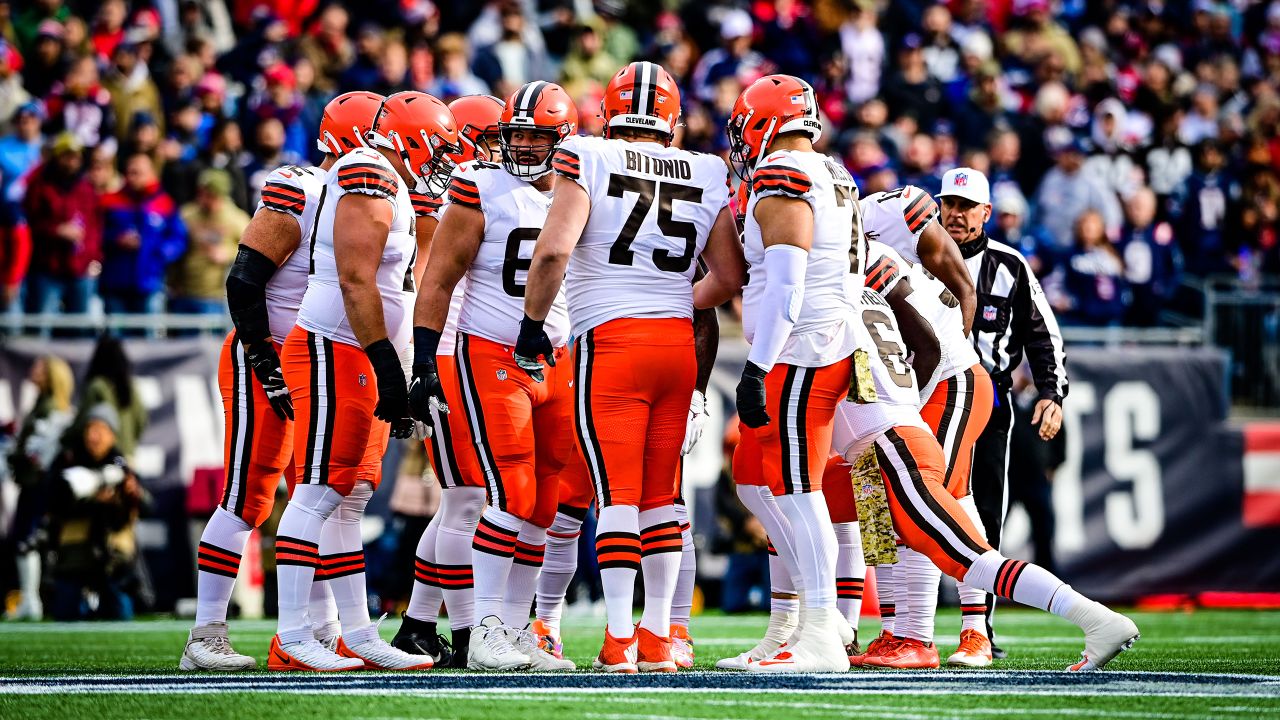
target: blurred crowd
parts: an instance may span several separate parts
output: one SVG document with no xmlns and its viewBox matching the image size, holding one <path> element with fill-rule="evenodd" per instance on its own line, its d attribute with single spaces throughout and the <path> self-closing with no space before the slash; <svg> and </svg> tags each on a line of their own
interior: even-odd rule
<svg viewBox="0 0 1280 720">
<path fill-rule="evenodd" d="M 1029 257 L 1066 322 L 1097 325 L 1159 323 L 1182 280 L 1226 274 L 1251 284 L 1280 271 L 1280 92 L 1280 1 L 1146 0 L 756 0 L 752 1 L 522 0 L 435 4 L 429 0 L 101 0 L 0 0 L 0 303 L 35 312 L 82 312 L 99 297 L 106 312 L 222 313 L 222 279 L 266 174 L 278 164 L 317 161 L 313 139 L 324 103 L 339 91 L 423 89 L 444 99 L 485 91 L 502 97 L 531 79 L 559 80 L 579 102 L 582 132 L 599 133 L 598 104 L 604 82 L 628 61 L 651 58 L 680 82 L 684 99 L 683 146 L 725 155 L 724 121 L 742 87 L 763 74 L 781 71 L 806 78 L 816 88 L 827 126 L 821 149 L 842 157 L 865 194 L 910 183 L 936 193 L 945 170 L 963 164 L 988 172 L 994 192 L 990 236 L 1016 246 Z"/>
</svg>

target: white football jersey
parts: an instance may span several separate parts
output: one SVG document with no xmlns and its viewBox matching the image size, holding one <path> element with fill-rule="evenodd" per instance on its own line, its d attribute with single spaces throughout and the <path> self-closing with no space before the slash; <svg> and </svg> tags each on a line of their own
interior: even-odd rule
<svg viewBox="0 0 1280 720">
<path fill-rule="evenodd" d="M 894 249 L 905 259 L 914 265 L 920 262 L 917 247 L 920 236 L 929 223 L 939 217 L 939 209 L 933 198 L 926 191 L 914 186 L 905 186 L 895 190 L 872 194 L 860 201 L 863 230 L 869 240 L 876 240 Z"/>
<path fill-rule="evenodd" d="M 450 298 L 448 312 L 437 350 L 437 356 L 454 356 L 459 318 L 467 286 L 467 281 L 465 275 L 457 283 Z M 411 193 L 417 215 L 432 217 L 440 221 L 449 204 L 447 194 L 438 199 L 433 199 Z"/>
<path fill-rule="evenodd" d="M 476 255 L 467 272 L 467 289 L 458 324 L 458 331 L 508 345 L 515 345 L 524 311 L 525 287 L 537 237 L 543 226 L 551 203 L 551 193 L 539 191 L 528 181 L 512 176 L 498 164 L 474 160 L 454 170 L 448 194 L 450 204 L 482 211 L 484 218 L 484 233 Z M 544 329 L 554 346 L 562 346 L 567 342 L 570 328 L 568 310 L 562 286 L 546 318 Z"/>
<path fill-rule="evenodd" d="M 979 359 L 963 329 L 963 317 L 958 301 L 946 286 L 934 277 L 920 264 L 908 265 L 895 250 L 877 241 L 870 241 L 867 261 L 866 286 L 886 298 L 893 288 L 902 283 L 907 290 L 906 300 L 930 327 L 940 346 L 940 361 L 929 378 L 920 377 L 921 405 L 928 400 L 938 383 L 977 364 Z"/>
<path fill-rule="evenodd" d="M 892 310 L 880 295 L 868 288 L 862 292 L 860 314 L 862 322 L 855 324 L 860 348 L 866 351 L 877 398 L 875 402 L 863 403 L 844 401 L 839 404 L 833 429 L 832 451 L 852 462 L 890 427 L 911 426 L 929 430 L 919 413 L 919 389 L 915 375 L 906 358 L 907 351 Z"/>
<path fill-rule="evenodd" d="M 743 292 L 743 333 L 749 342 L 753 339 L 764 296 L 766 273 L 764 262 L 765 247 L 755 210 L 760 200 L 774 195 L 805 200 L 812 206 L 814 215 L 813 238 L 808 257 L 803 296 L 799 309 L 792 308 L 790 314 L 796 323 L 776 362 L 805 367 L 824 367 L 850 355 L 857 343 L 852 327 L 856 319 L 856 294 L 863 284 L 859 265 L 851 263 L 851 246 L 856 208 L 857 186 L 844 167 L 828 156 L 813 152 L 779 151 L 764 157 L 753 172 L 744 228 L 744 251 L 750 270 L 748 283 Z"/>
<path fill-rule="evenodd" d="M 728 169 L 721 158 L 652 143 L 577 136 L 567 139 L 558 149 L 553 160 L 554 171 L 584 188 L 591 199 L 590 217 L 570 260 L 564 285 L 575 331 L 580 334 L 616 318 L 692 318 L 692 285 L 696 264 L 719 213 L 729 202 Z"/>
<path fill-rule="evenodd" d="M 359 148 L 344 155 L 325 176 L 326 190 L 316 221 L 318 226 L 312 245 L 312 270 L 298 316 L 298 325 L 309 331 L 339 342 L 360 346 L 349 324 L 340 287 L 334 251 L 334 222 L 339 201 L 346 193 L 361 193 L 385 199 L 393 204 L 393 215 L 390 229 L 375 279 L 381 296 L 387 335 L 400 353 L 407 349 L 411 339 L 412 314 L 415 292 L 412 269 L 416 251 L 416 217 L 408 189 L 389 162 L 377 150 Z"/>
<path fill-rule="evenodd" d="M 325 191 L 324 172 L 318 168 L 306 168 L 291 165 L 278 168 L 270 173 L 265 181 L 255 215 L 264 209 L 286 214 L 298 222 L 301 238 L 299 246 L 278 268 L 265 287 L 265 298 L 271 335 L 275 341 L 282 343 L 296 323 L 298 311 L 307 287 L 311 261 L 310 246 L 313 238 L 316 213 Z"/>
</svg>

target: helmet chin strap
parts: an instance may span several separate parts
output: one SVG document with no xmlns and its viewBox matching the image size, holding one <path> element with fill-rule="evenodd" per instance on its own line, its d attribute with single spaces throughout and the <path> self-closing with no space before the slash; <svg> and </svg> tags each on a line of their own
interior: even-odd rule
<svg viewBox="0 0 1280 720">
<path fill-rule="evenodd" d="M 759 162 L 764 156 L 773 138 L 777 124 L 777 116 L 771 118 L 763 134 L 760 149 L 753 165 Z"/>
<path fill-rule="evenodd" d="M 414 179 L 415 192 L 422 193 L 426 193 L 426 180 L 414 169 L 410 163 L 409 155 L 398 132 L 394 132 L 390 134 L 390 138 L 401 160 L 409 174 Z"/>
</svg>

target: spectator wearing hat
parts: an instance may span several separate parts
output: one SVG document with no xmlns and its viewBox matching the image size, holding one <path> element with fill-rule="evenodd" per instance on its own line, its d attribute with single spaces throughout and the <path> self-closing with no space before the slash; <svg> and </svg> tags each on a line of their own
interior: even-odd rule
<svg viewBox="0 0 1280 720">
<path fill-rule="evenodd" d="M 883 84 L 882 93 L 893 117 L 908 114 L 914 116 L 921 128 L 931 128 L 943 112 L 943 89 L 941 83 L 929 74 L 923 52 L 921 35 L 909 33 L 902 40 L 897 52 L 897 69 L 890 74 Z"/>
<path fill-rule="evenodd" d="M 95 285 L 94 275 L 102 255 L 99 199 L 83 172 L 83 147 L 73 134 L 64 132 L 53 140 L 48 160 L 33 171 L 27 181 L 22 206 L 32 236 L 32 252 L 27 280 L 26 309 L 28 313 L 56 313 L 79 314 L 87 312 Z"/>
<path fill-rule="evenodd" d="M 148 601 L 149 592 L 144 576 L 140 576 L 138 544 L 134 530 L 141 510 L 148 504 L 148 497 L 118 447 L 119 415 L 109 403 L 91 406 L 80 429 L 69 437 L 66 448 L 51 468 L 49 511 L 50 536 L 54 560 L 51 568 L 55 589 L 51 615 L 61 621 L 88 619 L 132 620 L 136 600 Z"/>
<path fill-rule="evenodd" d="M 47 103 L 48 120 L 45 128 L 51 133 L 71 131 L 84 147 L 94 147 L 104 139 L 114 135 L 116 119 L 113 112 L 110 94 L 100 84 L 96 61 L 91 57 L 79 57 L 72 62 L 63 81 L 54 86 Z"/>
<path fill-rule="evenodd" d="M 1083 171 L 1086 150 L 1083 141 L 1072 137 L 1055 151 L 1055 166 L 1044 176 L 1036 193 L 1033 221 L 1044 228 L 1057 253 L 1065 255 L 1073 249 L 1076 221 L 1087 210 L 1096 210 L 1103 219 L 1105 232 L 1111 237 L 1117 237 L 1123 217 L 1115 193 L 1108 188 L 1100 186 L 1096 179 Z"/>
<path fill-rule="evenodd" d="M 64 27 L 59 21 L 50 19 L 41 23 L 33 43 L 22 43 L 21 52 L 24 59 L 23 75 L 24 87 L 34 98 L 46 98 L 55 84 L 65 76 L 69 60 L 66 52 Z"/>
<path fill-rule="evenodd" d="M 149 155 L 138 153 L 127 157 L 124 167 L 124 187 L 102 198 L 104 255 L 100 291 L 107 314 L 153 314 L 162 311 L 164 282 L 167 268 L 184 253 L 187 242 L 186 232 L 174 201 L 160 186 L 153 161 Z"/>
<path fill-rule="evenodd" d="M 31 102 L 32 96 L 23 86 L 23 80 L 19 72 L 22 67 L 23 61 L 16 48 L 4 40 L 0 38 L 0 132 L 8 132 L 11 121 L 18 109 Z"/>
<path fill-rule="evenodd" d="M 715 88 L 721 79 L 728 77 L 760 76 L 772 71 L 772 64 L 761 54 L 752 50 L 753 38 L 755 27 L 753 18 L 747 11 L 735 8 L 725 11 L 719 23 L 720 46 L 706 52 L 696 65 L 691 78 L 693 93 L 704 102 L 712 102 L 715 98 Z"/>
<path fill-rule="evenodd" d="M 132 129 L 132 120 L 139 113 L 145 112 L 155 119 L 159 132 L 164 133 L 164 114 L 158 89 L 150 74 L 147 65 L 139 61 L 137 49 L 134 45 L 123 42 L 116 44 L 111 56 L 112 62 L 102 86 L 109 93 L 112 109 L 117 120 L 116 135 L 122 142 Z"/>
<path fill-rule="evenodd" d="M 301 120 L 303 105 L 302 96 L 297 92 L 296 75 L 290 66 L 282 62 L 271 66 L 263 72 L 265 87 L 250 98 L 247 107 L 249 125 L 255 126 L 269 119 L 279 121 L 284 131 L 283 149 L 295 157 L 308 157 L 314 144 L 308 139 L 314 137 L 314 132 L 308 133 Z M 371 87 L 372 82 L 361 87 Z"/>
<path fill-rule="evenodd" d="M 24 191 L 25 183 L 18 185 L 39 161 L 44 140 L 41 128 L 44 118 L 43 104 L 36 101 L 25 104 L 15 110 L 11 130 L 0 138 L 0 203 L 19 205 Z"/>
<path fill-rule="evenodd" d="M 181 217 L 189 237 L 186 251 L 174 266 L 171 276 L 169 308 L 174 313 L 216 315 L 226 313 L 225 288 L 226 275 L 235 256 L 240 238 L 250 220 L 249 215 L 230 200 L 231 180 L 225 170 L 205 169 L 199 175 L 195 200 L 181 207 Z"/>
<path fill-rule="evenodd" d="M 1121 101 L 1115 98 L 1106 98 L 1095 106 L 1090 130 L 1091 150 L 1082 168 L 1086 174 L 1093 176 L 1098 184 L 1120 197 L 1127 197 L 1143 184 L 1142 173 L 1130 154 L 1131 142 L 1129 135 L 1129 114 Z"/>
<path fill-rule="evenodd" d="M 1157 197 L 1151 189 L 1142 187 L 1128 197 L 1125 204 L 1126 221 L 1118 245 L 1125 269 L 1125 278 L 1131 291 L 1131 302 L 1124 322 L 1126 326 L 1144 327 L 1157 325 L 1160 312 L 1169 304 L 1178 288 L 1183 267 L 1182 255 L 1174 236 L 1174 230 L 1168 222 L 1157 221 Z"/>
</svg>

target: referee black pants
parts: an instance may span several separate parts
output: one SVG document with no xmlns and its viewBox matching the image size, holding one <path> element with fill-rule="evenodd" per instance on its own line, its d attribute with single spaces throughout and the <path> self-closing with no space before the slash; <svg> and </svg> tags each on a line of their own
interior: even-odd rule
<svg viewBox="0 0 1280 720">
<path fill-rule="evenodd" d="M 1009 453 L 1010 429 L 1013 418 L 1012 393 L 1010 389 L 996 387 L 996 405 L 985 429 L 976 442 L 971 477 L 971 490 L 978 513 L 985 529 L 987 541 L 993 549 L 1000 550 L 1002 528 L 1008 504 L 1009 487 L 1007 474 Z M 995 639 L 992 622 L 996 597 L 988 593 L 986 619 L 988 636 L 994 644 Z"/>
</svg>

